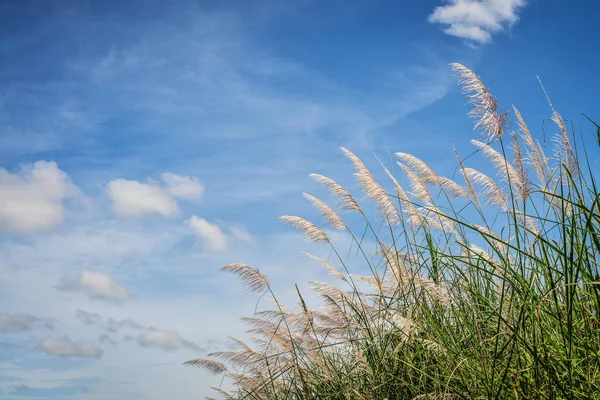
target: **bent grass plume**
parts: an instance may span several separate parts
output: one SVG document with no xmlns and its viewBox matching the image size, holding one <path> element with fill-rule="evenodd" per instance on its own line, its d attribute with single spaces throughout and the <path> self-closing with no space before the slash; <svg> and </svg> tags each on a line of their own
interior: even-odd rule
<svg viewBox="0 0 600 400">
<path fill-rule="evenodd" d="M 351 161 L 366 200 L 372 201 L 377 214 L 369 217 L 352 193 L 330 178 L 316 174 L 311 175 L 338 204 L 333 208 L 314 195 L 305 194 L 329 228 L 324 228 L 297 216 L 280 217 L 331 255 L 325 259 L 305 253 L 330 273 L 332 282 L 311 282 L 311 288 L 320 300 L 320 306 L 311 310 L 297 286 L 298 305 L 290 310 L 278 301 L 266 277 L 257 269 L 244 264 L 231 264 L 221 269 L 239 276 L 250 290 L 271 296 L 274 309 L 264 309 L 243 320 L 249 327 L 247 341 L 232 339 L 238 349 L 219 352 L 185 363 L 225 377 L 225 384 L 215 389 L 217 395 L 227 399 L 331 399 L 341 400 L 492 399 L 595 399 L 600 391 L 600 196 L 592 167 L 587 162 L 587 174 L 562 117 L 551 106 L 552 118 L 558 128 L 555 147 L 549 151 L 537 142 L 517 109 L 513 107 L 518 135 L 509 131 L 508 113 L 503 111 L 477 75 L 461 64 L 451 65 L 471 103 L 475 126 L 485 141 L 472 140 L 474 148 L 498 175 L 489 176 L 466 164 L 457 154 L 460 182 L 441 176 L 414 154 L 396 153 L 401 168 L 399 177 L 383 167 L 389 181 L 378 183 L 364 162 L 345 148 L 341 150 Z M 362 263 L 369 267 L 353 272 L 326 229 L 335 229 L 352 239 L 353 265 Z M 344 220 L 343 212 L 353 212 L 360 217 Z M 401 186 L 406 180 L 410 192 Z"/>
</svg>

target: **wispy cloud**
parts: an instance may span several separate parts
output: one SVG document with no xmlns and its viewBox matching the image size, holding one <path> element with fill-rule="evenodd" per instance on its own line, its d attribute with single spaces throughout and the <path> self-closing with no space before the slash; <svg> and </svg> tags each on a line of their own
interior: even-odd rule
<svg viewBox="0 0 600 400">
<path fill-rule="evenodd" d="M 482 44 L 490 42 L 494 34 L 502 31 L 515 23 L 519 20 L 519 13 L 526 4 L 526 0 L 447 0 L 447 5 L 437 6 L 429 18 L 430 22 L 446 25 L 444 32 L 449 35 L 470 40 Z"/>
<path fill-rule="evenodd" d="M 113 340 L 110 336 L 106 334 L 102 334 L 99 338 L 99 343 L 103 344 L 116 345 L 117 343 L 117 342 Z"/>
<path fill-rule="evenodd" d="M 78 357 L 85 358 L 92 358 L 96 359 L 102 357 L 104 351 L 92 343 L 88 342 L 75 343 L 67 336 L 64 337 L 55 339 L 56 338 L 46 338 L 39 343 L 38 348 L 44 353 L 64 358 Z"/>
<path fill-rule="evenodd" d="M 81 196 L 79 190 L 72 182 L 69 176 L 53 162 L 39 161 L 32 164 L 22 165 L 18 172 L 12 173 L 0 167 L 0 231 L 11 233 L 32 233 L 52 229 L 59 225 L 64 219 L 64 201 L 68 199 Z"/>
<path fill-rule="evenodd" d="M 117 282 L 116 279 L 107 273 L 100 271 L 84 270 L 75 278 L 65 278 L 56 288 L 62 291 L 82 291 L 88 293 L 92 298 L 110 301 L 124 301 L 129 299 L 133 296 L 129 291 Z"/>
<path fill-rule="evenodd" d="M 48 329 L 53 329 L 53 322 L 48 319 L 40 318 L 27 314 L 12 314 L 0 313 L 0 332 L 23 332 L 32 330 L 37 326 L 43 326 Z"/>
<path fill-rule="evenodd" d="M 204 219 L 197 216 L 192 216 L 187 222 L 189 226 L 197 237 L 204 249 L 210 252 L 219 252 L 227 250 L 229 246 L 228 238 L 217 225 L 211 223 Z"/>
<path fill-rule="evenodd" d="M 151 331 L 137 335 L 137 341 L 140 346 L 145 347 L 153 347 L 162 349 L 166 351 L 170 351 L 184 349 L 190 349 L 196 351 L 200 349 L 197 345 L 182 338 L 179 333 L 174 331 L 158 330 L 149 330 Z"/>
</svg>

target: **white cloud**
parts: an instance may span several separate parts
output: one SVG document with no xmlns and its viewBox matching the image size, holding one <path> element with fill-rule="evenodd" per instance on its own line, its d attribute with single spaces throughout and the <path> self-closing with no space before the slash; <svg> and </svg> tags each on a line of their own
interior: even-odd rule
<svg viewBox="0 0 600 400">
<path fill-rule="evenodd" d="M 202 198 L 204 191 L 204 185 L 200 183 L 197 177 L 180 176 L 169 172 L 164 172 L 161 176 L 162 181 L 166 184 L 166 189 L 173 197 L 187 200 L 200 201 Z"/>
<path fill-rule="evenodd" d="M 159 214 L 165 216 L 172 216 L 179 213 L 179 208 L 175 198 L 198 202 L 202 199 L 204 192 L 204 186 L 197 177 L 180 176 L 169 172 L 165 172 L 160 175 L 163 185 L 150 179 L 146 184 L 135 180 L 115 179 L 109 182 L 107 186 L 107 192 L 113 204 L 113 209 L 121 217 L 138 217 L 150 214 Z"/>
<path fill-rule="evenodd" d="M 23 165 L 19 171 L 12 173 L 0 168 L 0 232 L 17 233 L 30 233 L 52 229 L 61 223 L 64 219 L 64 201 L 69 198 L 79 197 L 80 193 L 67 174 L 58 168 L 57 164 L 53 162 L 38 161 L 32 164 Z"/>
<path fill-rule="evenodd" d="M 190 227 L 191 228 L 205 250 L 211 252 L 218 252 L 227 250 L 229 246 L 227 235 L 223 233 L 217 225 L 209 223 L 208 221 L 197 216 L 192 216 L 187 222 Z"/>
<path fill-rule="evenodd" d="M 230 228 L 230 234 L 235 238 L 243 242 L 250 243 L 254 243 L 254 239 L 251 235 L 245 228 L 238 226 L 234 226 Z"/>
<path fill-rule="evenodd" d="M 113 203 L 113 209 L 119 216 L 128 217 L 137 217 L 149 214 L 160 214 L 164 216 L 169 216 L 176 215 L 179 211 L 178 205 L 168 192 L 163 188 L 154 182 L 142 183 L 134 180 L 116 179 L 109 182 L 107 186 L 107 192 Z"/>
<path fill-rule="evenodd" d="M 157 330 L 152 330 L 148 332 L 137 336 L 137 341 L 140 346 L 145 347 L 153 347 L 160 348 L 166 351 L 170 351 L 182 349 L 186 349 L 199 350 L 199 347 L 195 344 L 184 339 L 175 331 Z"/>
<path fill-rule="evenodd" d="M 519 18 L 518 13 L 522 7 L 526 6 L 526 0 L 448 0 L 446 5 L 438 6 L 429 17 L 429 22 L 442 24 L 447 26 L 444 32 L 450 35 L 474 41 L 482 44 L 487 43 L 492 40 L 492 34 L 502 31 L 507 27 L 517 22 Z"/>
<path fill-rule="evenodd" d="M 40 323 L 44 325 L 48 329 L 52 329 L 53 327 L 52 321 L 46 319 L 38 318 L 28 314 L 4 314 L 0 313 L 0 332 L 20 332 L 29 331 L 35 328 Z"/>
<path fill-rule="evenodd" d="M 93 298 L 111 301 L 122 301 L 131 298 L 131 293 L 117 282 L 112 276 L 106 273 L 98 271 L 83 270 L 77 278 L 73 279 L 65 279 L 58 287 L 59 290 L 66 291 L 82 291 L 87 292 Z"/>
<path fill-rule="evenodd" d="M 41 341 L 38 346 L 40 350 L 47 354 L 65 358 L 75 357 L 90 358 L 100 358 L 104 351 L 92 343 L 88 342 L 80 342 L 79 344 L 72 342 L 68 336 L 65 336 L 59 339 L 47 338 Z"/>
</svg>

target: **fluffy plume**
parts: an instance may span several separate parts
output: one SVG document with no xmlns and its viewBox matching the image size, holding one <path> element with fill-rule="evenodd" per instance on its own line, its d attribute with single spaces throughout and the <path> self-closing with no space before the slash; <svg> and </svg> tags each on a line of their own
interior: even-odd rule
<svg viewBox="0 0 600 400">
<path fill-rule="evenodd" d="M 472 71 L 463 65 L 458 63 L 453 63 L 451 66 L 457 77 L 459 84 L 463 86 L 463 90 L 473 107 L 469 114 L 471 117 L 476 118 L 475 129 L 480 129 L 483 138 L 487 141 L 501 139 L 507 123 L 507 112 L 500 112 L 496 98 L 490 94 L 488 90 L 479 77 Z"/>
<path fill-rule="evenodd" d="M 409 180 L 411 185 L 412 193 L 415 197 L 421 201 L 429 204 L 433 202 L 432 198 L 425 184 L 418 175 L 414 173 L 411 169 L 402 163 L 398 163 L 398 164 L 407 176 Z"/>
<path fill-rule="evenodd" d="M 461 186 L 452 180 L 448 178 L 444 177 L 439 177 L 438 182 L 439 185 L 447 196 L 452 199 L 453 198 L 464 197 L 468 197 L 467 191 Z"/>
<path fill-rule="evenodd" d="M 310 201 L 319 211 L 324 219 L 329 225 L 335 229 L 342 230 L 346 229 L 346 225 L 340 216 L 332 209 L 321 200 L 309 194 L 303 193 L 304 197 Z"/>
<path fill-rule="evenodd" d="M 299 231 L 312 241 L 316 243 L 326 243 L 330 241 L 328 235 L 321 229 L 314 224 L 302 218 L 295 216 L 282 216 L 278 218 L 283 222 L 289 224 L 293 226 Z"/>
<path fill-rule="evenodd" d="M 398 198 L 401 204 L 405 207 L 405 211 L 410 215 L 414 210 L 414 205 L 410 200 L 406 193 L 396 179 L 387 168 L 383 167 L 385 172 L 392 181 L 394 183 Z"/>
<path fill-rule="evenodd" d="M 225 266 L 219 269 L 224 272 L 232 273 L 239 276 L 242 280 L 252 291 L 259 292 L 263 292 L 269 288 L 269 283 L 267 278 L 257 269 L 244 264 L 237 263 L 233 263 Z"/>
<path fill-rule="evenodd" d="M 564 163 L 573 176 L 579 175 L 579 167 L 577 159 L 570 142 L 569 136 L 564 121 L 558 112 L 553 111 L 552 119 L 560 129 L 561 133 L 554 136 L 553 140 L 555 143 L 555 153 L 557 158 L 563 163 Z"/>
<path fill-rule="evenodd" d="M 460 156 L 456 153 L 456 149 L 455 148 L 456 157 L 461 169 L 462 174 L 468 187 L 471 198 L 479 208 L 481 208 L 481 204 L 480 203 L 476 192 L 474 186 L 469 177 L 465 167 Z"/>
<path fill-rule="evenodd" d="M 305 252 L 301 253 L 312 259 L 320 263 L 334 276 L 344 281 L 346 281 L 346 279 L 345 275 L 338 270 L 338 269 L 333 266 L 327 261 L 321 258 L 311 254 Z"/>
<path fill-rule="evenodd" d="M 472 168 L 465 168 L 464 172 L 474 182 L 482 187 L 483 192 L 488 204 L 499 207 L 504 210 L 506 210 L 508 206 L 508 201 L 505 194 L 495 181 L 490 178 L 486 175 Z"/>
<path fill-rule="evenodd" d="M 310 176 L 329 192 L 332 197 L 339 200 L 338 205 L 339 210 L 349 210 L 358 212 L 363 213 L 359 205 L 352 195 L 343 187 L 331 179 L 327 177 L 317 174 L 310 174 Z"/>
<path fill-rule="evenodd" d="M 397 225 L 400 221 L 399 211 L 393 201 L 387 193 L 374 179 L 369 171 L 358 157 L 356 157 L 353 153 L 342 147 L 341 149 L 344 153 L 352 162 L 357 172 L 354 174 L 364 191 L 367 197 L 371 198 L 377 206 L 380 213 L 386 220 L 390 226 Z"/>
<path fill-rule="evenodd" d="M 526 199 L 529 193 L 527 178 L 519 173 L 508 161 L 504 156 L 490 146 L 476 140 L 471 140 L 472 144 L 479 148 L 488 159 L 498 170 L 500 175 L 505 181 L 510 183 L 511 187 L 514 189 L 521 199 Z"/>
<path fill-rule="evenodd" d="M 524 202 L 531 193 L 532 189 L 531 181 L 526 170 L 524 161 L 523 152 L 517 135 L 512 132 L 512 146 L 515 169 L 520 178 L 522 185 L 521 196 L 522 194 L 521 200 Z"/>
<path fill-rule="evenodd" d="M 424 162 L 418 158 L 412 155 L 407 153 L 402 153 L 400 152 L 395 155 L 409 166 L 412 171 L 420 178 L 423 183 L 428 184 L 438 184 L 438 177 L 432 169 Z"/>
<path fill-rule="evenodd" d="M 530 131 L 517 108 L 513 107 L 517 120 L 520 133 L 521 131 L 521 136 L 526 146 L 527 155 L 526 160 L 533 168 L 541 184 L 544 185 L 547 181 L 549 176 L 549 172 L 546 168 L 546 157 L 543 151 L 534 141 Z"/>
<path fill-rule="evenodd" d="M 393 284 L 392 284 L 390 289 L 393 292 L 400 288 L 404 287 L 410 281 L 410 274 L 406 265 L 409 258 L 407 255 L 394 249 L 381 244 L 381 250 L 378 252 L 381 254 L 386 265 L 386 275 L 391 274 Z"/>
<path fill-rule="evenodd" d="M 201 368 L 213 374 L 217 375 L 226 372 L 227 370 L 226 366 L 221 362 L 215 360 L 205 359 L 195 359 L 184 362 L 184 365 L 188 366 L 192 366 Z"/>
</svg>

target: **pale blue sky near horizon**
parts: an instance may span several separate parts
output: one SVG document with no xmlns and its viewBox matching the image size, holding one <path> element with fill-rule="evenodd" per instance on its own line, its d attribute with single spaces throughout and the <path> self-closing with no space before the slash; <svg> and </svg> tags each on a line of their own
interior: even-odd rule
<svg viewBox="0 0 600 400">
<path fill-rule="evenodd" d="M 304 250 L 320 251 L 276 219 L 286 213 L 318 220 L 318 215 L 302 197 L 302 191 L 325 197 L 308 173 L 326 174 L 355 190 L 351 167 L 338 148 L 343 145 L 358 155 L 381 176 L 375 154 L 385 162 L 393 152 L 409 152 L 423 159 L 440 173 L 451 174 L 456 165 L 452 145 L 464 156 L 473 151 L 469 141 L 476 137 L 466 103 L 448 65 L 459 61 L 479 74 L 504 108 L 518 107 L 538 139 L 555 131 L 544 119 L 552 115 L 536 76 L 541 78 L 555 108 L 574 126 L 577 137 L 594 144 L 594 129 L 581 113 L 600 120 L 596 2 L 591 1 L 491 0 L 353 0 L 159 1 L 155 0 L 67 1 L 0 0 L 0 381 L 0 399 L 124 399 L 204 398 L 219 380 L 197 370 L 181 367 L 181 362 L 229 345 L 226 337 L 244 335 L 239 318 L 253 311 L 256 301 L 234 278 L 220 274 L 217 268 L 231 262 L 245 262 L 265 270 L 284 298 L 293 299 L 293 283 L 323 278 L 325 273 L 299 253 Z M 586 148 L 596 169 L 600 151 L 596 146 Z"/>
</svg>

